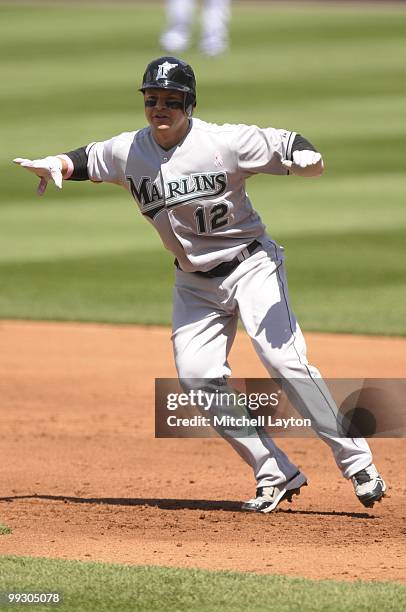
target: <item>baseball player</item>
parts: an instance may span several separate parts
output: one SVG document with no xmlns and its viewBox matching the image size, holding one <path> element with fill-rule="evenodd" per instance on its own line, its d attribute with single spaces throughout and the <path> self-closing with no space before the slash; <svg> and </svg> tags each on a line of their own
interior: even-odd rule
<svg viewBox="0 0 406 612">
<path fill-rule="evenodd" d="M 231 0 L 204 0 L 201 19 L 202 27 L 200 46 L 201 51 L 207 55 L 214 56 L 222 53 L 228 48 L 228 28 L 231 12 Z M 161 36 L 160 43 L 162 48 L 169 53 L 177 53 L 185 50 L 189 46 L 194 12 L 196 5 L 196 0 L 167 0 L 167 28 Z"/>
<path fill-rule="evenodd" d="M 115 183 L 125 188 L 137 203 L 140 211 L 159 233 L 164 245 L 175 257 L 175 282 L 173 304 L 173 348 L 179 378 L 183 381 L 205 379 L 226 385 L 231 372 L 227 359 L 240 317 L 260 359 L 271 375 L 288 382 L 308 413 L 337 414 L 337 408 L 317 369 L 308 363 L 304 338 L 290 307 L 285 274 L 283 249 L 267 233 L 246 192 L 246 179 L 258 173 L 286 176 L 317 177 L 324 171 L 322 157 L 308 140 L 293 131 L 252 125 L 211 124 L 193 117 L 196 100 L 196 83 L 192 67 L 177 57 L 160 57 L 147 66 L 141 87 L 148 127 L 124 133 L 103 142 L 94 142 L 67 153 L 35 160 L 18 158 L 13 161 L 40 177 L 38 193 L 43 194 L 50 179 L 61 189 L 63 180 L 86 180 Z M 256 479 L 256 496 L 241 506 L 248 511 L 271 512 L 284 499 L 290 500 L 307 482 L 306 476 L 285 454 L 263 430 L 257 436 L 237 437 L 224 433 L 226 439 L 252 468 Z M 363 505 L 369 507 L 385 495 L 386 486 L 373 463 L 370 448 L 364 438 L 341 438 L 322 426 L 318 433 L 329 446 L 344 477 L 352 480 L 356 495 Z"/>
</svg>

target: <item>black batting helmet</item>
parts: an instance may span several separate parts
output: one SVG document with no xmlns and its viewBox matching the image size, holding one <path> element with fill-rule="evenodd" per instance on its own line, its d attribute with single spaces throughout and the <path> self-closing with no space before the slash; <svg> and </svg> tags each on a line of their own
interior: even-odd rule
<svg viewBox="0 0 406 612">
<path fill-rule="evenodd" d="M 139 91 L 143 92 L 147 89 L 172 89 L 185 93 L 185 110 L 193 108 L 196 104 L 196 79 L 192 67 L 184 61 L 178 58 L 170 56 L 164 56 L 150 62 L 147 67 L 143 76 L 142 86 Z"/>
</svg>

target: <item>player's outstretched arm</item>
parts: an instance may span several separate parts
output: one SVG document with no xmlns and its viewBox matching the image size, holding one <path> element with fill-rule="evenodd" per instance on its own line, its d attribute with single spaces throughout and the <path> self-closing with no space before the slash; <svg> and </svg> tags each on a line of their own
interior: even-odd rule
<svg viewBox="0 0 406 612">
<path fill-rule="evenodd" d="M 289 169 L 289 172 L 296 175 L 304 177 L 316 177 L 321 175 L 324 169 L 323 159 L 320 153 L 312 150 L 297 150 L 292 153 L 293 160 L 282 160 L 282 164 Z"/>
<path fill-rule="evenodd" d="M 37 190 L 38 195 L 42 195 L 45 191 L 49 181 L 53 181 L 56 186 L 60 189 L 62 188 L 62 181 L 68 171 L 68 161 L 65 156 L 48 156 L 41 159 L 32 160 L 24 158 L 16 158 L 12 161 L 37 175 L 40 179 L 40 180 Z"/>
</svg>

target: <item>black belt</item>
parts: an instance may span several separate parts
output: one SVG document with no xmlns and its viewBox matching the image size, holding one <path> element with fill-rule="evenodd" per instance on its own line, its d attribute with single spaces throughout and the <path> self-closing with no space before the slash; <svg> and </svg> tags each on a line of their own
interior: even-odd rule
<svg viewBox="0 0 406 612">
<path fill-rule="evenodd" d="M 243 260 L 253 254 L 256 249 L 261 245 L 257 240 L 255 240 L 247 246 L 240 254 L 230 261 L 224 262 L 209 270 L 204 272 L 200 271 L 193 272 L 193 274 L 197 274 L 208 278 L 223 277 L 227 276 L 233 272 Z M 181 269 L 179 263 L 176 258 L 174 262 L 177 268 Z M 244 251 L 248 251 L 248 256 L 244 256 Z"/>
</svg>

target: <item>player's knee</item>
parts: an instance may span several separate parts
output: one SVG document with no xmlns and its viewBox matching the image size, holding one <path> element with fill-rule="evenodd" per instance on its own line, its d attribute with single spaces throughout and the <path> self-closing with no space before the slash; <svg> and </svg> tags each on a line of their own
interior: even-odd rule
<svg viewBox="0 0 406 612">
<path fill-rule="evenodd" d="M 197 388 L 196 385 L 200 384 L 200 381 L 205 381 L 215 379 L 220 379 L 224 378 L 225 373 L 221 367 L 217 367 L 212 364 L 203 362 L 195 358 L 188 358 L 186 354 L 176 357 L 176 366 L 179 380 L 185 380 L 185 385 L 189 380 L 193 388 Z M 196 380 L 196 384 L 192 382 Z"/>
<path fill-rule="evenodd" d="M 201 368 L 194 365 L 193 360 L 189 360 L 182 355 L 181 357 L 176 359 L 176 365 L 179 381 L 185 381 L 185 385 L 187 380 L 198 379 L 204 377 L 204 373 Z"/>
<path fill-rule="evenodd" d="M 307 360 L 302 358 L 301 354 L 286 354 L 280 351 L 271 355 L 268 360 L 269 368 L 274 376 L 284 378 L 301 378 L 309 375 Z"/>
</svg>

